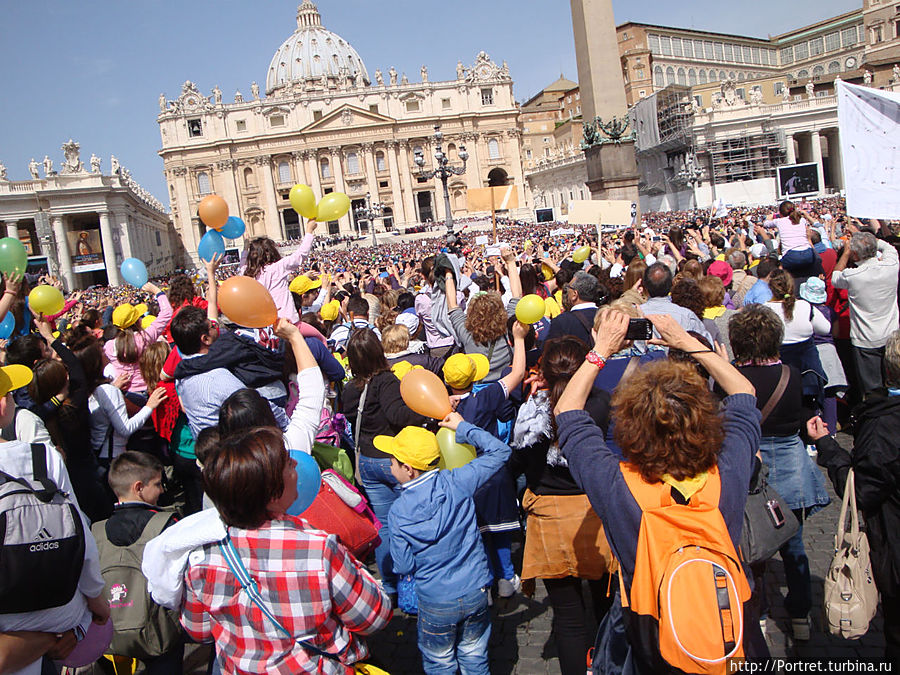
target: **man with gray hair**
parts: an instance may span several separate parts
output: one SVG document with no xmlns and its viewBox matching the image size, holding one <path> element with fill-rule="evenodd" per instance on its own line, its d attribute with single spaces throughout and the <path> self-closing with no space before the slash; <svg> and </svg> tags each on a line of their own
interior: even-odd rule
<svg viewBox="0 0 900 675">
<path fill-rule="evenodd" d="M 588 345 L 593 345 L 594 341 L 591 335 L 591 331 L 597 308 L 597 302 L 601 300 L 602 288 L 597 279 L 592 275 L 582 271 L 578 271 L 564 289 L 564 304 L 570 308 L 551 320 L 548 332 L 547 339 L 569 335 L 573 335 L 581 339 Z"/>
<path fill-rule="evenodd" d="M 832 284 L 836 289 L 847 289 L 850 312 L 850 338 L 862 396 L 883 387 L 883 362 L 885 347 L 889 335 L 899 327 L 900 319 L 897 303 L 898 273 L 900 268 L 897 251 L 891 245 L 868 232 L 856 232 L 845 246 L 832 274 Z M 854 261 L 857 265 L 851 269 L 847 266 Z"/>
<path fill-rule="evenodd" d="M 731 299 L 736 309 L 740 308 L 744 302 L 744 298 L 747 292 L 756 283 L 757 279 L 745 271 L 747 264 L 747 257 L 740 249 L 731 249 L 726 255 L 725 261 L 732 268 L 733 272 L 731 287 Z"/>
</svg>

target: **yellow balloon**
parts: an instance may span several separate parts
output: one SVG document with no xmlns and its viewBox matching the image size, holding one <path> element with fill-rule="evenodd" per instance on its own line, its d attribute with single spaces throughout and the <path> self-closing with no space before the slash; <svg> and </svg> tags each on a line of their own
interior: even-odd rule
<svg viewBox="0 0 900 675">
<path fill-rule="evenodd" d="M 441 454 L 438 466 L 442 469 L 452 470 L 461 467 L 473 460 L 477 455 L 475 448 L 468 444 L 460 444 L 455 441 L 455 432 L 447 428 L 441 428 L 437 433 L 437 440 Z"/>
<path fill-rule="evenodd" d="M 587 260 L 591 253 L 591 248 L 586 245 L 577 249 L 573 254 L 572 258 L 574 262 L 578 263 L 582 263 Z"/>
<path fill-rule="evenodd" d="M 543 298 L 536 294 L 529 294 L 520 299 L 516 306 L 515 313 L 517 319 L 522 323 L 528 325 L 536 323 L 542 319 L 545 313 L 545 302 Z"/>
<path fill-rule="evenodd" d="M 304 184 L 296 184 L 291 189 L 289 195 L 289 199 L 292 206 L 296 212 L 305 218 L 310 219 L 316 218 L 317 210 L 315 196 L 311 188 Z"/>
<path fill-rule="evenodd" d="M 326 195 L 319 201 L 317 208 L 316 220 L 320 222 L 325 222 L 337 220 L 349 211 L 351 204 L 349 197 L 343 193 L 334 192 Z"/>
<path fill-rule="evenodd" d="M 48 285 L 39 285 L 32 290 L 28 297 L 29 307 L 33 313 L 37 313 L 45 315 L 53 315 L 58 313 L 64 308 L 64 298 L 59 289 Z"/>
</svg>

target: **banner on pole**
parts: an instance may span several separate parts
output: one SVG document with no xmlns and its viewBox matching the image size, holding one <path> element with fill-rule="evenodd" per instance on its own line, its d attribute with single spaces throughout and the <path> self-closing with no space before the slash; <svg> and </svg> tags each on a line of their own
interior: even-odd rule
<svg viewBox="0 0 900 675">
<path fill-rule="evenodd" d="M 838 123 L 847 212 L 850 216 L 884 219 L 900 219 L 900 155 L 900 93 L 883 91 L 840 81 L 838 85 Z"/>
<path fill-rule="evenodd" d="M 479 188 L 471 188 L 466 190 L 467 208 L 468 212 L 491 211 L 503 211 L 519 208 L 518 193 L 514 185 Z"/>
<path fill-rule="evenodd" d="M 627 200 L 574 200 L 569 202 L 568 217 L 568 223 L 578 225 L 613 225 L 628 226 L 632 224 L 631 202 Z"/>
</svg>

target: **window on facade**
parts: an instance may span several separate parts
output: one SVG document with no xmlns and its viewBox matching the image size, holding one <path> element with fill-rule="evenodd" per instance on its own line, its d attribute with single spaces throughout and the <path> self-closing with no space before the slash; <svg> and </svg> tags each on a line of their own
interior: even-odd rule
<svg viewBox="0 0 900 675">
<path fill-rule="evenodd" d="M 659 88 L 665 87 L 663 71 L 660 65 L 654 68 L 654 85 Z"/>
<path fill-rule="evenodd" d="M 160 247 L 162 246 L 162 242 L 160 233 L 161 232 L 157 231 L 155 232 L 156 244 L 159 248 Z"/>
<path fill-rule="evenodd" d="M 895 38 L 900 38 L 900 21 L 895 21 L 894 26 Z M 900 7 L 897 8 L 897 13 L 900 14 Z"/>
<path fill-rule="evenodd" d="M 416 99 L 412 99 L 405 102 L 405 108 L 407 112 L 418 112 L 420 109 L 420 102 Z"/>
<path fill-rule="evenodd" d="M 635 79 L 640 80 L 644 79 L 644 72 L 643 68 L 636 68 L 635 71 Z"/>
<path fill-rule="evenodd" d="M 743 63 L 751 63 L 751 47 L 744 45 L 742 48 L 742 59 Z"/>
<path fill-rule="evenodd" d="M 481 91 L 481 95 L 482 105 L 493 105 L 494 101 L 493 88 L 483 88 Z"/>
<path fill-rule="evenodd" d="M 751 63 L 758 65 L 761 63 L 760 52 L 759 47 L 753 47 L 751 50 Z"/>
<path fill-rule="evenodd" d="M 681 38 L 674 37 L 672 40 L 672 49 L 673 55 L 679 57 L 683 56 L 682 42 Z"/>
<path fill-rule="evenodd" d="M 833 61 L 828 64 L 828 72 L 831 74 L 835 74 L 841 72 L 841 67 L 839 61 Z"/>
<path fill-rule="evenodd" d="M 808 42 L 798 42 L 794 47 L 794 54 L 797 61 L 802 61 L 808 58 L 809 54 L 809 46 Z"/>
<path fill-rule="evenodd" d="M 819 37 L 809 41 L 810 56 L 816 56 L 821 55 L 824 51 L 824 43 L 823 38 Z"/>
<path fill-rule="evenodd" d="M 255 189 L 255 180 L 253 171 L 251 167 L 246 167 L 243 172 L 244 180 L 244 185 L 246 189 Z"/>
<path fill-rule="evenodd" d="M 820 65 L 813 68 L 813 76 L 814 78 L 818 78 L 823 76 L 825 72 L 824 68 Z"/>
<path fill-rule="evenodd" d="M 347 161 L 347 168 L 348 174 L 352 174 L 351 175 L 360 173 L 360 167 L 358 155 L 356 152 L 349 152 L 346 157 Z"/>
<path fill-rule="evenodd" d="M 714 44 L 715 58 L 720 61 L 724 60 L 724 48 L 723 43 L 718 42 Z"/>
<path fill-rule="evenodd" d="M 273 115 L 269 117 L 271 127 L 280 127 L 285 125 L 285 119 L 283 115 Z"/>
<path fill-rule="evenodd" d="M 386 171 L 386 165 L 385 156 L 383 152 L 380 151 L 375 154 L 376 171 Z"/>
<path fill-rule="evenodd" d="M 855 45 L 857 42 L 857 30 L 855 26 L 850 28 L 846 28 L 841 31 L 841 38 L 842 46 L 845 47 Z"/>
<path fill-rule="evenodd" d="M 320 173 L 322 178 L 325 179 L 331 178 L 331 171 L 330 164 L 328 159 L 324 157 L 320 159 Z"/>
<path fill-rule="evenodd" d="M 247 128 L 245 120 L 237 120 L 235 123 L 235 127 L 237 132 L 245 132 Z"/>
<path fill-rule="evenodd" d="M 651 33 L 648 37 L 648 48 L 652 54 L 660 54 L 660 44 L 659 37 Z"/>
<path fill-rule="evenodd" d="M 661 51 L 663 55 L 669 56 L 673 55 L 672 54 L 671 36 L 661 36 L 660 41 Z"/>
<path fill-rule="evenodd" d="M 379 112 L 378 104 L 370 104 L 368 107 L 369 111 L 373 113 L 378 114 Z"/>
<path fill-rule="evenodd" d="M 745 79 L 745 75 L 743 72 L 739 72 L 737 80 L 739 81 L 743 81 Z"/>
<path fill-rule="evenodd" d="M 809 71 L 805 69 L 803 69 L 798 72 L 797 79 L 800 80 L 809 78 Z"/>
<path fill-rule="evenodd" d="M 709 82 L 714 82 L 718 81 L 718 80 L 716 72 L 717 71 L 711 70 L 709 72 Z"/>
<path fill-rule="evenodd" d="M 323 115 L 323 111 L 321 110 L 313 110 L 313 120 L 316 121 L 322 119 Z"/>
<path fill-rule="evenodd" d="M 836 50 L 840 48 L 840 32 L 834 32 L 829 34 L 825 35 L 824 42 L 825 46 L 825 50 L 829 52 Z"/>
<path fill-rule="evenodd" d="M 677 81 L 679 85 L 687 85 L 686 73 L 684 68 L 679 68 L 677 72 Z"/>
<path fill-rule="evenodd" d="M 703 42 L 700 40 L 694 40 L 694 57 L 698 59 L 703 59 L 704 57 Z"/>
<path fill-rule="evenodd" d="M 525 151 L 526 159 L 531 159 L 532 157 L 532 150 L 530 149 L 526 149 Z"/>
<path fill-rule="evenodd" d="M 688 58 L 694 58 L 693 41 L 689 39 L 683 39 L 683 46 L 684 56 Z"/>
<path fill-rule="evenodd" d="M 702 84 L 706 84 L 707 82 L 707 75 L 706 71 L 701 69 L 699 72 L 699 83 Z"/>
<path fill-rule="evenodd" d="M 714 52 L 713 43 L 710 41 L 704 41 L 703 45 L 704 47 L 704 54 L 706 59 L 711 60 L 714 58 Z"/>
<path fill-rule="evenodd" d="M 726 76 L 725 71 L 721 71 L 721 69 L 718 74 L 719 79 L 720 81 L 724 81 L 726 78 L 727 80 Z"/>
<path fill-rule="evenodd" d="M 500 159 L 500 148 L 499 143 L 497 139 L 491 138 L 488 142 L 488 153 L 490 159 Z"/>
<path fill-rule="evenodd" d="M 743 88 L 737 88 L 735 91 L 737 98 L 744 100 L 745 98 L 745 89 Z"/>
<path fill-rule="evenodd" d="M 210 180 L 209 175 L 205 172 L 201 172 L 197 174 L 198 191 L 200 195 L 207 195 L 212 192 Z"/>
<path fill-rule="evenodd" d="M 640 90 L 639 93 L 639 97 L 642 98 L 646 97 L 646 90 Z"/>
<path fill-rule="evenodd" d="M 695 68 L 690 68 L 688 71 L 688 84 L 693 87 L 697 85 L 697 74 Z"/>
<path fill-rule="evenodd" d="M 202 128 L 202 123 L 200 119 L 191 119 L 187 121 L 189 136 L 192 137 L 200 137 L 203 135 Z"/>
<path fill-rule="evenodd" d="M 284 184 L 290 183 L 292 181 L 290 165 L 287 161 L 282 161 L 278 163 L 278 177 L 279 183 Z"/>
<path fill-rule="evenodd" d="M 385 188 L 389 187 L 389 181 L 385 180 L 381 180 L 383 181 L 379 181 L 379 187 L 381 188 Z"/>
<path fill-rule="evenodd" d="M 442 109 L 445 110 L 449 110 L 451 107 L 451 99 L 449 98 L 442 98 L 441 101 Z"/>
<path fill-rule="evenodd" d="M 775 82 L 773 86 L 773 92 L 776 97 L 782 95 L 784 88 L 784 82 Z"/>
<path fill-rule="evenodd" d="M 872 28 L 872 43 L 879 43 L 883 41 L 883 26 L 876 26 Z"/>
<path fill-rule="evenodd" d="M 666 70 L 666 85 L 674 84 L 676 80 L 675 79 L 675 72 L 673 67 L 669 66 Z"/>
<path fill-rule="evenodd" d="M 729 74 L 730 79 L 735 80 L 736 80 L 736 72 L 734 71 L 730 71 Z"/>
</svg>

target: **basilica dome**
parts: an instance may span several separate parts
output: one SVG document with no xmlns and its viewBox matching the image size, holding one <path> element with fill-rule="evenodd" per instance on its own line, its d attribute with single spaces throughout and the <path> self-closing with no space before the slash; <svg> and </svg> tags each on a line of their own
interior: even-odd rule
<svg viewBox="0 0 900 675">
<path fill-rule="evenodd" d="M 271 60 L 266 79 L 266 90 L 267 96 L 290 85 L 311 82 L 321 82 L 323 78 L 341 81 L 350 80 L 368 85 L 370 81 L 365 65 L 356 50 L 345 40 L 322 26 L 320 14 L 315 4 L 309 0 L 305 0 L 297 9 L 297 29 L 278 49 Z"/>
</svg>

